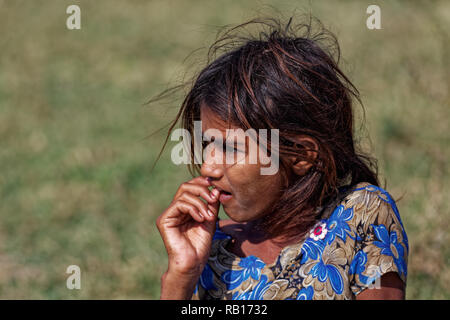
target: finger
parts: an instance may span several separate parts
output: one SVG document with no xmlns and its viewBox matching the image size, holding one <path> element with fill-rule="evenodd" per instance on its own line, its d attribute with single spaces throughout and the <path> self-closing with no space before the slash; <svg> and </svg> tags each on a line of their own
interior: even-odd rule
<svg viewBox="0 0 450 320">
<path fill-rule="evenodd" d="M 188 202 L 196 206 L 197 208 L 206 219 L 211 220 L 214 218 L 214 214 L 208 207 L 206 203 L 201 200 L 200 199 L 200 198 L 193 194 L 189 192 L 185 192 L 177 199 L 182 200 Z"/>
<path fill-rule="evenodd" d="M 173 208 L 174 210 L 173 215 L 168 215 L 167 219 L 174 218 L 179 220 L 177 221 L 182 221 L 178 219 L 182 218 L 182 216 L 180 216 L 180 213 L 185 215 L 189 215 L 191 217 L 196 221 L 200 223 L 204 221 L 204 217 L 203 216 L 196 206 L 189 202 L 181 200 L 174 202 Z"/>
<path fill-rule="evenodd" d="M 219 211 L 220 203 L 221 202 L 219 202 L 212 204 L 208 204 L 208 209 L 213 212 L 214 215 L 217 215 Z"/>
<path fill-rule="evenodd" d="M 218 216 L 219 212 L 219 207 L 214 205 L 215 206 L 208 204 L 208 209 L 213 215 L 213 216 L 215 220 Z"/>
<path fill-rule="evenodd" d="M 186 182 L 182 184 L 181 184 L 174 198 L 175 200 L 179 198 L 183 192 L 188 192 L 198 197 L 201 197 L 209 203 L 213 203 L 218 202 L 218 198 L 215 198 L 214 195 L 206 186 Z"/>
<path fill-rule="evenodd" d="M 220 193 L 221 192 L 217 189 L 215 187 L 212 191 L 211 189 L 211 196 L 216 199 L 219 199 Z"/>
<path fill-rule="evenodd" d="M 208 209 L 214 214 L 215 218 L 217 218 L 219 213 L 220 202 L 218 201 L 217 201 L 213 203 L 208 203 Z M 213 196 L 217 199 L 219 199 L 220 193 L 220 191 L 216 189 L 213 189 L 211 192 Z"/>
<path fill-rule="evenodd" d="M 207 177 L 202 176 L 198 176 L 198 177 L 192 179 L 188 181 L 188 183 L 195 184 L 197 184 L 202 185 L 207 187 L 212 185 L 211 184 L 210 179 Z"/>
</svg>

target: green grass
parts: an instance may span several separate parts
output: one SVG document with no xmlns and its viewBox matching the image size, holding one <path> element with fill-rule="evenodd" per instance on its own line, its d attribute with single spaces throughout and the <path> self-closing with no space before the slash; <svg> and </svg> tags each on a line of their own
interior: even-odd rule
<svg viewBox="0 0 450 320">
<path fill-rule="evenodd" d="M 378 1 L 382 14 L 382 30 L 368 30 L 365 25 L 367 3 L 359 1 L 316 2 L 310 7 L 309 1 L 198 1 L 192 2 L 142 1 L 76 1 L 82 12 L 82 30 L 70 31 L 65 28 L 66 9 L 73 1 L 5 0 L 0 2 L 0 167 L 0 299 L 113 299 L 120 298 L 155 299 L 159 297 L 159 279 L 166 267 L 167 257 L 154 222 L 170 201 L 178 185 L 188 178 L 187 169 L 171 164 L 169 151 L 165 152 L 151 175 L 150 169 L 162 145 L 164 131 L 149 139 L 144 138 L 171 120 L 182 97 L 174 97 L 173 102 L 164 105 L 142 106 L 149 98 L 177 81 L 186 72 L 198 70 L 201 66 L 181 62 L 192 50 L 207 46 L 214 38 L 217 25 L 242 23 L 262 8 L 270 14 L 270 5 L 288 16 L 295 8 L 310 10 L 337 34 L 342 48 L 343 68 L 361 91 L 366 110 L 366 127 L 372 143 L 363 143 L 379 160 L 382 177 L 386 179 L 388 191 L 396 198 L 403 196 L 398 205 L 410 239 L 409 273 L 407 299 L 450 299 L 449 200 L 450 189 L 448 168 L 450 100 L 449 55 L 450 5 L 445 1 L 435 1 L 431 6 L 407 1 Z M 82 290 L 66 290 L 66 267 L 72 264 L 80 266 L 82 274 Z"/>
</svg>

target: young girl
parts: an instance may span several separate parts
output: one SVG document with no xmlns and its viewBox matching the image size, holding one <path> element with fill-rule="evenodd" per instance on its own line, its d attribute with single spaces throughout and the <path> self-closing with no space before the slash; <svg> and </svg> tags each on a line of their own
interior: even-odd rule
<svg viewBox="0 0 450 320">
<path fill-rule="evenodd" d="M 333 58 L 332 51 L 340 52 L 335 37 L 323 28 L 313 35 L 310 24 L 293 26 L 291 18 L 285 27 L 273 19 L 260 21 L 254 20 L 239 27 L 259 24 L 266 28 L 256 37 L 240 38 L 237 46 L 233 28 L 214 44 L 210 51 L 214 53 L 225 48 L 225 53 L 206 66 L 196 78 L 169 133 L 181 117 L 184 128 L 194 135 L 194 121 L 200 121 L 203 134 L 215 130 L 215 137 L 206 138 L 203 163 L 194 167 L 200 175 L 181 184 L 168 208 L 156 221 L 168 254 L 169 267 L 162 277 L 161 299 L 404 299 L 407 273 L 408 241 L 394 199 L 379 186 L 375 161 L 357 152 L 354 145 L 352 97 L 360 101 L 357 90 L 338 67 L 338 59 Z M 230 129 L 278 130 L 278 147 L 271 142 L 262 146 L 279 159 L 279 168 L 275 174 L 261 174 L 261 169 L 270 165 L 257 158 L 256 163 L 249 161 L 251 138 L 247 137 L 244 144 L 239 145 L 227 139 Z M 220 204 L 230 220 L 218 220 Z M 234 162 L 224 161 L 227 151 L 234 153 Z"/>
</svg>

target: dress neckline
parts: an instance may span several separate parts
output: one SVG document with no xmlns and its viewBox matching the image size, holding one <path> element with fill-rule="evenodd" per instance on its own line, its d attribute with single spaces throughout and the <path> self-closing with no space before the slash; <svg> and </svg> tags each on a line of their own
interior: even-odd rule
<svg viewBox="0 0 450 320">
<path fill-rule="evenodd" d="M 264 267 L 272 268 L 276 266 L 281 258 L 285 255 L 288 250 L 294 250 L 300 252 L 303 244 L 309 235 L 309 230 L 303 239 L 295 243 L 286 246 L 282 248 L 280 252 L 273 262 L 269 264 L 265 263 L 262 259 L 252 254 L 244 257 L 241 257 L 225 248 L 228 244 L 228 243 L 234 239 L 232 236 L 226 233 L 221 230 L 217 220 L 216 225 L 216 232 L 218 231 L 221 235 L 219 239 L 217 239 L 219 242 L 220 251 L 230 257 L 238 263 L 243 261 L 247 261 L 258 260 L 264 263 Z"/>
<path fill-rule="evenodd" d="M 264 267 L 270 268 L 274 268 L 288 251 L 297 253 L 289 257 L 285 264 L 298 257 L 302 250 L 304 243 L 310 236 L 312 231 L 319 225 L 328 219 L 333 211 L 335 210 L 351 191 L 359 190 L 358 187 L 361 188 L 361 185 L 364 184 L 363 188 L 370 184 L 364 182 L 356 185 L 352 188 L 348 186 L 343 186 L 339 188 L 340 191 L 336 199 L 325 207 L 317 208 L 321 212 L 320 217 L 312 227 L 307 231 L 302 239 L 295 243 L 285 246 L 273 262 L 269 264 L 267 264 L 260 258 L 254 255 L 250 255 L 243 257 L 241 257 L 226 249 L 227 244 L 234 238 L 232 236 L 222 231 L 219 225 L 219 219 L 216 223 L 216 231 L 217 235 L 214 236 L 213 240 L 219 240 L 220 253 L 221 252 L 231 258 L 238 263 L 245 261 L 261 261 L 264 265 Z"/>
</svg>

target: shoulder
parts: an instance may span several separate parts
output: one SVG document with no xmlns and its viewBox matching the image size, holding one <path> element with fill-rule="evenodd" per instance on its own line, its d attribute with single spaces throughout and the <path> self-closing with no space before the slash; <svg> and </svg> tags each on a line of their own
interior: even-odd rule
<svg viewBox="0 0 450 320">
<path fill-rule="evenodd" d="M 354 222 L 358 225 L 363 225 L 368 226 L 372 224 L 397 224 L 403 228 L 403 226 L 397 206 L 395 201 L 387 191 L 380 187 L 366 182 L 359 183 L 349 190 L 347 194 L 341 203 L 340 207 L 345 210 L 349 210 L 351 209 Z"/>
<path fill-rule="evenodd" d="M 373 185 L 367 182 L 362 182 L 357 184 L 351 188 L 349 194 L 345 198 L 346 200 L 351 201 L 358 203 L 362 203 L 363 201 L 379 199 L 391 205 L 395 204 L 395 202 L 390 194 L 385 190 L 379 186 Z"/>
<path fill-rule="evenodd" d="M 342 208 L 352 212 L 352 218 L 347 222 L 354 233 L 355 249 L 354 254 L 350 263 L 349 271 L 351 286 L 354 294 L 358 294 L 371 285 L 376 279 L 380 279 L 382 275 L 392 272 L 397 273 L 402 281 L 406 284 L 408 254 L 409 250 L 408 239 L 396 203 L 390 194 L 383 188 L 366 183 L 360 183 L 347 195 L 341 204 Z"/>
</svg>

